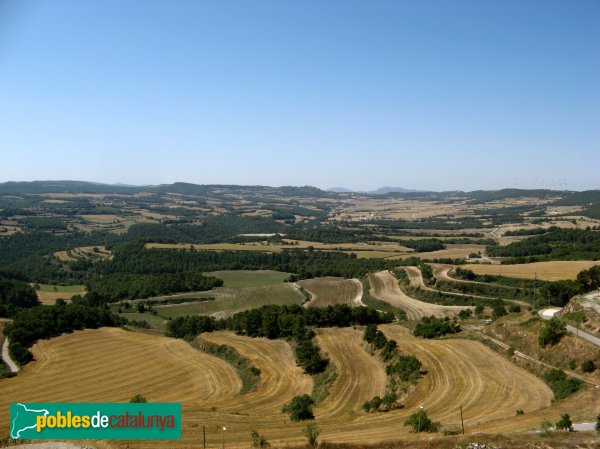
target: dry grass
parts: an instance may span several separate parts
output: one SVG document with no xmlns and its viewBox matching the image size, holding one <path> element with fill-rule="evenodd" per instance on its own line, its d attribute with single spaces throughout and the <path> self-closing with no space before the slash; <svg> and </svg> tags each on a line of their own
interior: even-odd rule
<svg viewBox="0 0 600 449">
<path fill-rule="evenodd" d="M 311 301 L 306 303 L 306 307 L 325 307 L 330 305 L 345 304 L 352 306 L 359 306 L 363 305 L 361 300 L 362 296 L 362 283 L 356 279 L 345 279 L 329 277 L 318 278 L 301 281 L 297 283 L 310 293 L 312 297 Z"/>
<path fill-rule="evenodd" d="M 63 299 L 70 301 L 71 297 L 77 295 L 83 296 L 86 292 L 84 285 L 66 286 L 40 284 L 40 290 L 36 290 L 37 296 L 41 303 L 45 305 L 54 305 L 57 299 Z"/>
<path fill-rule="evenodd" d="M 532 279 L 537 275 L 538 279 L 550 281 L 568 279 L 575 279 L 578 273 L 595 265 L 600 265 L 599 261 L 551 261 L 547 262 L 539 262 L 527 264 L 502 265 L 498 264 L 471 264 L 465 265 L 461 268 L 467 268 L 478 274 L 502 275 L 508 277 Z"/>
<path fill-rule="evenodd" d="M 432 315 L 440 317 L 453 316 L 466 307 L 464 306 L 446 306 L 423 302 L 409 296 L 404 293 L 400 288 L 398 284 L 398 280 L 388 271 L 380 271 L 380 272 L 368 274 L 371 286 L 371 295 L 376 298 L 386 302 L 405 311 L 409 320 L 417 320 L 423 317 Z"/>
</svg>

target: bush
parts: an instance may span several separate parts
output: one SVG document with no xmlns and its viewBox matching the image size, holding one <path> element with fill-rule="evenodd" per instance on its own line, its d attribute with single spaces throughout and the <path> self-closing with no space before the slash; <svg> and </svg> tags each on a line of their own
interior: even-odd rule
<svg viewBox="0 0 600 449">
<path fill-rule="evenodd" d="M 587 360 L 583 362 L 581 366 L 583 372 L 588 373 L 594 372 L 596 368 L 595 365 L 595 363 L 591 360 Z"/>
<path fill-rule="evenodd" d="M 443 320 L 432 316 L 430 317 L 423 317 L 420 323 L 418 323 L 413 332 L 414 335 L 425 338 L 434 338 L 448 334 L 460 332 L 460 327 L 458 324 L 450 322 L 448 318 Z"/>
<path fill-rule="evenodd" d="M 317 446 L 318 440 L 318 436 L 319 436 L 321 432 L 319 428 L 315 425 L 313 424 L 309 424 L 303 428 L 302 432 L 307 439 L 308 445 L 312 448 L 318 447 Z"/>
<path fill-rule="evenodd" d="M 566 324 L 562 320 L 555 318 L 550 319 L 552 320 L 547 321 L 542 329 L 539 334 L 538 339 L 540 346 L 554 345 L 558 343 L 565 334 L 566 336 Z"/>
<path fill-rule="evenodd" d="M 137 394 L 131 398 L 130 403 L 147 403 L 147 401 L 145 397 L 139 394 Z"/>
<path fill-rule="evenodd" d="M 570 418 L 569 414 L 563 414 L 562 416 L 561 414 L 561 418 L 556 424 L 556 429 L 563 430 L 567 430 L 571 432 L 573 431 L 573 424 L 571 419 Z"/>
<path fill-rule="evenodd" d="M 270 445 L 265 437 L 255 430 L 251 430 L 250 434 L 251 438 L 251 444 L 253 448 L 263 448 L 270 447 Z"/>
<path fill-rule="evenodd" d="M 427 432 L 437 432 L 440 426 L 440 423 L 434 422 L 430 419 L 428 417 L 425 410 L 421 407 L 420 410 L 410 416 L 404 423 L 405 426 L 411 426 L 414 433 Z"/>
<path fill-rule="evenodd" d="M 305 394 L 300 396 L 296 396 L 286 405 L 282 409 L 283 412 L 290 414 L 290 419 L 295 422 L 300 421 L 307 420 L 311 420 L 315 418 L 312 411 L 312 407 L 314 404 L 314 400 L 307 394 Z"/>
<path fill-rule="evenodd" d="M 582 387 L 584 381 L 574 378 L 569 378 L 563 370 L 554 369 L 544 375 L 545 382 L 546 381 L 553 391 L 556 399 L 558 400 L 563 399 L 576 392 Z"/>
<path fill-rule="evenodd" d="M 473 313 L 471 309 L 464 309 L 460 311 L 458 315 L 460 319 L 465 320 L 471 317 Z"/>
<path fill-rule="evenodd" d="M 522 310 L 520 305 L 516 304 L 513 304 L 509 306 L 509 312 L 512 313 L 520 313 L 521 311 Z"/>
<path fill-rule="evenodd" d="M 499 318 L 508 314 L 505 307 L 503 306 L 495 306 L 493 310 L 492 317 L 495 319 Z"/>
<path fill-rule="evenodd" d="M 414 355 L 406 356 L 402 355 L 398 357 L 398 361 L 394 364 L 388 365 L 386 368 L 386 373 L 389 375 L 398 374 L 398 375 L 402 381 L 410 381 L 415 382 L 419 377 L 422 364 Z"/>
</svg>

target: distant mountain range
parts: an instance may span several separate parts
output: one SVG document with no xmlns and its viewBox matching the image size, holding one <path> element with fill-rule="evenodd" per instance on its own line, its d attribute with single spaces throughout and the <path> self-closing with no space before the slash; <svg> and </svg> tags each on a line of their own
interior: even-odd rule
<svg viewBox="0 0 600 449">
<path fill-rule="evenodd" d="M 383 195 L 391 193 L 404 193 L 419 192 L 423 192 L 422 190 L 408 189 L 400 187 L 393 187 L 385 186 L 378 189 L 371 191 L 357 191 L 349 189 L 342 187 L 332 187 L 326 191 L 337 193 L 363 193 L 370 194 Z"/>
</svg>

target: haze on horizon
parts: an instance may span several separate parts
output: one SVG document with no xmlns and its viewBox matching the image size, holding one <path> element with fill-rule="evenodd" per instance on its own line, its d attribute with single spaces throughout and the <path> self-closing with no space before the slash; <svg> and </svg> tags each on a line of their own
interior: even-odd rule
<svg viewBox="0 0 600 449">
<path fill-rule="evenodd" d="M 48 2 L 5 0 L 0 6 L 0 181 L 67 179 L 126 184 L 157 184 L 181 181 L 199 184 L 310 185 L 322 188 L 340 187 L 369 191 L 386 185 L 423 190 L 470 190 L 507 188 L 561 188 L 565 178 L 568 190 L 600 189 L 600 27 L 600 3 L 594 0 L 501 2 L 426 0 L 417 2 L 309 1 L 133 1 L 101 0 Z"/>
</svg>

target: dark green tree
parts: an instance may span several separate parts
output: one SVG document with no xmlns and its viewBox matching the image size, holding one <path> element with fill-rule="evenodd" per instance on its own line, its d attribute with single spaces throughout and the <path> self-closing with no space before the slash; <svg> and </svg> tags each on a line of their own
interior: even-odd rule
<svg viewBox="0 0 600 449">
<path fill-rule="evenodd" d="M 312 409 L 313 404 L 314 406 L 314 400 L 307 394 L 306 394 L 292 398 L 291 402 L 286 405 L 282 408 L 282 411 L 290 414 L 290 419 L 295 422 L 300 421 L 306 420 L 310 420 L 314 419 L 314 415 Z"/>
<path fill-rule="evenodd" d="M 567 430 L 571 432 L 573 431 L 573 424 L 571 419 L 568 413 L 566 414 L 562 414 L 560 420 L 556 422 L 556 429 L 563 430 Z"/>
<path fill-rule="evenodd" d="M 561 320 L 557 318 L 553 318 L 545 323 L 538 337 L 538 339 L 540 346 L 554 345 L 557 344 L 566 333 L 566 324 Z"/>
</svg>

